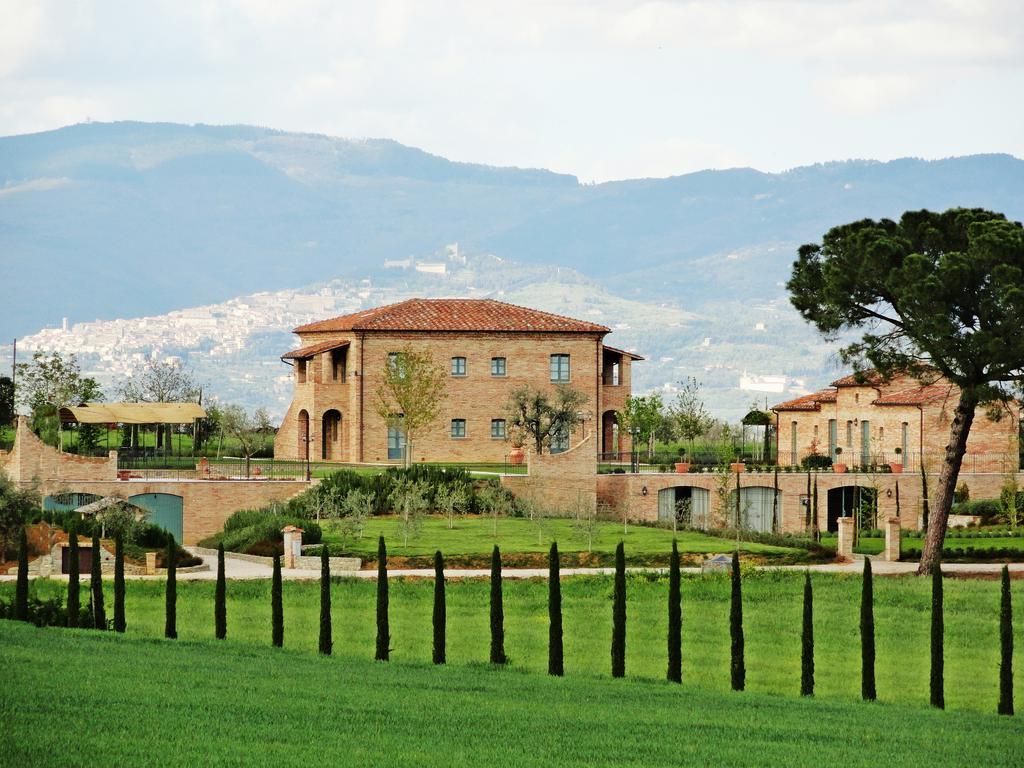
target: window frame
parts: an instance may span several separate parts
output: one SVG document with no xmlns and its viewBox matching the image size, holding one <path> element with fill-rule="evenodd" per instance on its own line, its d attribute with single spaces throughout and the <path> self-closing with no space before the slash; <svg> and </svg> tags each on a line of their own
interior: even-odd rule
<svg viewBox="0 0 1024 768">
<path fill-rule="evenodd" d="M 550 382 L 558 384 L 571 383 L 571 356 L 567 353 L 552 353 L 549 357 L 549 368 Z M 563 361 L 564 363 L 564 377 L 562 376 L 563 372 Z M 556 371 L 558 375 L 556 378 Z"/>
<path fill-rule="evenodd" d="M 450 375 L 453 377 L 457 377 L 461 378 L 468 376 L 468 364 L 466 356 L 452 356 L 450 359 Z M 458 361 L 461 361 L 461 372 L 456 370 Z"/>
<path fill-rule="evenodd" d="M 450 422 L 450 435 L 451 439 L 465 439 L 468 435 L 467 420 L 464 418 L 453 418 Z M 456 426 L 461 424 L 461 434 L 456 434 Z"/>
<path fill-rule="evenodd" d="M 505 440 L 507 437 L 507 421 L 503 418 L 495 418 L 491 420 L 491 439 L 498 440 Z M 495 427 L 500 425 L 500 434 L 496 434 Z"/>
<path fill-rule="evenodd" d="M 491 356 L 491 376 L 498 378 L 507 377 L 507 358 L 504 356 Z M 500 360 L 500 372 L 496 372 L 495 369 Z"/>
</svg>

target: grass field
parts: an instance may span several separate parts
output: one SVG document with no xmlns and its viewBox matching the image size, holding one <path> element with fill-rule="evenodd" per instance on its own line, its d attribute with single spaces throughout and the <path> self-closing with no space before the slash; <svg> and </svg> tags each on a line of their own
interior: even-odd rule
<svg viewBox="0 0 1024 768">
<path fill-rule="evenodd" d="M 994 711 L 998 695 L 998 581 L 946 580 L 946 701 L 950 710 Z M 744 574 L 744 618 L 748 691 L 795 696 L 799 688 L 802 573 L 751 571 Z M 928 699 L 930 580 L 903 577 L 875 579 L 879 697 L 881 701 L 926 706 Z M 815 573 L 815 636 L 817 693 L 824 700 L 855 700 L 860 696 L 859 615 L 860 577 Z M 729 578 L 721 576 L 683 576 L 683 671 L 685 681 L 708 691 L 729 691 Z M 612 578 L 595 576 L 563 579 L 566 671 L 571 678 L 609 675 Z M 661 681 L 668 657 L 665 644 L 667 579 L 630 575 L 628 585 L 627 675 Z M 545 580 L 504 581 L 506 645 L 512 668 L 542 674 L 546 671 L 547 585 Z M 395 664 L 428 663 L 431 652 L 432 579 L 397 579 L 390 584 L 392 657 Z M 451 581 L 448 586 L 448 657 L 452 666 L 463 667 L 485 663 L 489 649 L 487 580 Z M 335 652 L 345 659 L 369 661 L 374 655 L 375 582 L 341 578 L 332 585 Z M 270 586 L 266 580 L 228 583 L 228 644 L 247 654 L 270 643 Z M 317 646 L 319 586 L 314 581 L 284 583 L 285 649 L 314 655 Z M 213 642 L 213 583 L 178 582 L 178 633 L 183 642 Z M 156 581 L 128 581 L 127 589 L 128 637 L 156 640 L 163 636 L 164 584 Z M 1015 581 L 1016 696 L 1024 704 L 1024 583 Z M 58 582 L 33 582 L 40 595 L 62 593 L 67 586 Z M 0 584 L 0 596 L 10 600 L 14 584 Z"/>
<path fill-rule="evenodd" d="M 705 691 L 694 686 L 582 677 L 558 679 L 483 666 L 435 668 L 424 664 L 383 664 L 370 661 L 212 643 L 150 642 L 83 631 L 43 630 L 0 621 L 0 661 L 6 673 L 0 701 L 0 763 L 7 765 L 304 765 L 330 763 L 351 766 L 659 766 L 696 765 L 877 766 L 1020 765 L 1024 758 L 1024 720 L 970 712 L 953 714 L 896 705 Z M 75 685 L 55 684 L 61 678 L 74 678 Z"/>
<path fill-rule="evenodd" d="M 376 556 L 378 536 L 384 535 L 389 555 L 402 557 L 431 556 L 440 548 L 446 556 L 463 555 L 489 555 L 496 543 L 504 553 L 547 553 L 552 541 L 557 541 L 563 553 L 587 552 L 589 538 L 573 528 L 572 521 L 564 518 L 546 518 L 540 526 L 526 518 L 500 517 L 497 522 L 497 538 L 493 518 L 461 514 L 455 518 L 454 529 L 449 529 L 447 519 L 440 516 L 425 516 L 419 533 L 404 545 L 400 520 L 394 516 L 372 517 L 366 522 L 362 539 L 348 539 L 343 547 L 338 525 L 330 521 L 322 521 L 323 537 L 335 550 L 366 558 Z M 691 553 L 732 552 L 736 542 L 689 531 L 680 531 L 674 535 L 671 530 L 631 524 L 624 530 L 621 523 L 603 521 L 598 523 L 593 542 L 593 552 L 612 555 L 619 541 L 623 541 L 628 557 L 641 558 L 654 554 L 667 560 L 673 536 L 678 539 L 680 551 Z M 794 554 L 795 549 L 742 541 L 741 550 L 750 554 L 771 555 Z"/>
</svg>

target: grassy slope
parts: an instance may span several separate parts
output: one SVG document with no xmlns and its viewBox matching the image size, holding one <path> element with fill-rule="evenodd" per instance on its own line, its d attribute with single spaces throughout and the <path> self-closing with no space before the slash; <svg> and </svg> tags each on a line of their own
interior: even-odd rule
<svg viewBox="0 0 1024 768">
<path fill-rule="evenodd" d="M 946 696 L 949 709 L 994 712 L 998 689 L 998 581 L 946 580 Z M 744 610 L 749 691 L 792 695 L 799 689 L 802 574 L 751 572 L 745 575 Z M 912 577 L 875 579 L 879 696 L 881 700 L 925 706 L 928 700 L 930 582 Z M 821 698 L 855 700 L 860 696 L 859 613 L 860 578 L 842 575 L 815 574 L 817 692 Z M 685 679 L 705 690 L 726 692 L 729 685 L 729 580 L 719 576 L 683 576 L 683 651 Z M 576 577 L 563 579 L 567 675 L 608 675 L 612 579 L 605 577 Z M 664 678 L 667 580 L 630 577 L 628 591 L 627 674 L 658 680 Z M 547 636 L 546 581 L 505 581 L 506 646 L 514 668 L 545 673 Z M 391 581 L 391 624 L 393 659 L 398 664 L 430 661 L 432 579 Z M 448 586 L 449 660 L 455 667 L 484 662 L 488 657 L 488 582 L 453 581 Z M 336 652 L 351 659 L 373 659 L 375 582 L 337 579 L 333 587 L 333 620 Z M 249 650 L 270 644 L 269 582 L 229 582 L 228 644 Z M 284 587 L 285 648 L 314 654 L 318 629 L 318 584 L 287 582 Z M 178 634 L 185 641 L 209 640 L 213 633 L 212 582 L 178 582 Z M 129 581 L 127 596 L 128 634 L 142 639 L 163 637 L 163 582 Z M 1016 691 L 1018 703 L 1024 700 L 1024 602 L 1015 588 Z M 38 582 L 40 593 L 60 592 L 65 586 L 55 582 Z M 11 598 L 14 584 L 3 583 L 0 596 Z"/>
<path fill-rule="evenodd" d="M 544 520 L 540 540 L 536 525 L 525 518 L 500 518 L 497 523 L 498 537 L 493 536 L 493 521 L 490 517 L 460 516 L 456 518 L 454 530 L 449 530 L 447 520 L 442 517 L 425 517 L 419 535 L 410 538 L 408 546 L 404 546 L 399 518 L 390 517 L 372 517 L 365 526 L 363 538 L 346 542 L 345 551 L 361 556 L 376 556 L 378 536 L 385 536 L 389 554 L 396 556 L 432 555 L 439 548 L 447 555 L 490 553 L 496 543 L 503 552 L 548 552 L 552 540 L 558 540 L 561 552 L 587 551 L 587 538 L 573 529 L 572 521 L 558 518 Z M 601 522 L 594 538 L 594 552 L 613 552 L 619 541 L 624 541 L 627 554 L 666 554 L 671 550 L 672 530 L 630 524 L 625 534 L 620 523 Z M 681 531 L 675 534 L 682 552 L 703 553 L 731 552 L 735 547 L 735 542 L 694 532 Z M 743 551 L 759 554 L 785 553 L 795 551 L 789 548 L 745 542 L 740 545 Z M 336 525 L 326 521 L 323 526 L 325 540 L 340 547 L 341 538 Z"/>
<path fill-rule="evenodd" d="M 383 664 L 261 648 L 243 651 L 231 645 L 147 642 L 80 631 L 42 630 L 0 621 L 0 662 L 8 672 L 0 705 L 4 726 L 0 734 L 0 762 L 7 765 L 66 765 L 68 752 L 92 764 L 210 765 L 215 764 L 305 765 L 327 761 L 351 766 L 560 765 L 868 765 L 1014 765 L 1024 760 L 1022 720 L 972 713 L 949 714 L 922 708 L 709 692 L 694 687 L 589 678 L 556 679 L 489 668 Z M 53 660 L 63 675 L 76 677 L 77 686 L 54 686 Z"/>
</svg>

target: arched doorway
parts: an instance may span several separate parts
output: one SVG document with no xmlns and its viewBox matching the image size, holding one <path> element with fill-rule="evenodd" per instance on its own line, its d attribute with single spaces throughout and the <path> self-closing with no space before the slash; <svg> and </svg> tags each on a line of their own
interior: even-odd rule
<svg viewBox="0 0 1024 768">
<path fill-rule="evenodd" d="M 843 517 L 855 517 L 855 525 L 863 530 L 877 528 L 877 502 L 878 494 L 877 489 L 852 485 L 829 489 L 827 499 L 827 530 L 833 532 L 838 531 L 838 520 Z"/>
<path fill-rule="evenodd" d="M 616 461 L 621 459 L 618 455 L 621 450 L 618 419 L 616 410 L 609 410 L 602 413 L 601 430 L 601 452 L 606 460 Z"/>
<path fill-rule="evenodd" d="M 309 413 L 304 409 L 299 412 L 297 419 L 298 426 L 297 433 L 297 454 L 300 460 L 305 460 L 309 458 Z"/>
<path fill-rule="evenodd" d="M 321 458 L 328 461 L 341 459 L 341 437 L 342 415 L 337 409 L 330 409 L 324 413 L 322 420 L 321 443 Z"/>
<path fill-rule="evenodd" d="M 658 521 L 672 521 L 674 517 L 679 525 L 694 528 L 707 528 L 709 523 L 710 494 L 707 489 L 689 486 L 677 486 L 659 490 L 658 495 Z"/>
<path fill-rule="evenodd" d="M 742 529 L 760 532 L 773 532 L 778 526 L 778 522 L 781 517 L 782 503 L 782 494 L 769 487 L 753 486 L 739 488 L 739 524 Z M 737 524 L 737 491 L 730 491 L 726 517 L 731 527 Z"/>
<path fill-rule="evenodd" d="M 173 535 L 177 543 L 183 543 L 183 498 L 177 495 L 162 493 L 135 494 L 127 499 L 130 503 L 148 512 L 146 522 L 159 526 Z"/>
<path fill-rule="evenodd" d="M 100 496 L 90 493 L 69 491 L 46 496 L 43 500 L 43 509 L 46 511 L 58 511 L 63 512 L 70 511 L 94 502 L 100 500 Z"/>
</svg>

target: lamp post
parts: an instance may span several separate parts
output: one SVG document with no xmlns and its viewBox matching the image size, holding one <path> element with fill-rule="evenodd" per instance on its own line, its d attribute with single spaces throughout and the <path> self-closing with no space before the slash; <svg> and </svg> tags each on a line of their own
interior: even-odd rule
<svg viewBox="0 0 1024 768">
<path fill-rule="evenodd" d="M 308 483 L 311 479 L 311 470 L 310 463 L 311 445 L 314 441 L 314 437 L 308 434 L 302 438 L 305 445 L 305 478 Z"/>
</svg>

